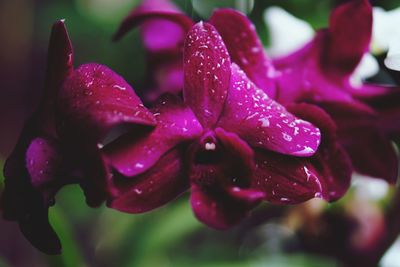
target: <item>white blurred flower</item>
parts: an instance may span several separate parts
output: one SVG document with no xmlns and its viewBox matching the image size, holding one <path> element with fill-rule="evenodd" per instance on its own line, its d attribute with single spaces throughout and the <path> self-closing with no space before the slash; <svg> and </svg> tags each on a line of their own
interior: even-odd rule
<svg viewBox="0 0 400 267">
<path fill-rule="evenodd" d="M 388 51 L 387 57 L 384 62 L 387 67 L 394 70 L 400 71 L 400 27 L 399 29 L 400 21 L 400 7 L 389 11 L 385 11 L 385 10 L 379 7 L 374 7 L 373 12 L 373 51 L 376 53 L 380 53 Z"/>
<path fill-rule="evenodd" d="M 373 178 L 358 174 L 354 174 L 353 177 L 353 185 L 355 188 L 355 194 L 357 198 L 368 200 L 377 201 L 383 198 L 387 195 L 389 188 L 389 186 L 387 182 L 381 179 L 379 179 Z"/>
<path fill-rule="evenodd" d="M 267 49 L 269 56 L 276 57 L 284 56 L 300 48 L 313 39 L 315 33 L 312 27 L 306 22 L 295 17 L 280 7 L 274 6 L 265 10 L 264 15 L 264 21 L 269 29 L 271 40 L 271 46 Z"/>
<path fill-rule="evenodd" d="M 379 64 L 375 57 L 371 54 L 370 53 L 366 53 L 350 78 L 350 81 L 353 86 L 357 87 L 362 85 L 362 81 L 367 78 L 371 77 L 375 75 L 379 72 Z"/>
<path fill-rule="evenodd" d="M 400 266 L 400 252 L 399 254 L 400 248 L 400 238 L 397 239 L 397 240 L 385 254 L 380 262 L 379 266 L 384 267 L 396 267 Z"/>
</svg>

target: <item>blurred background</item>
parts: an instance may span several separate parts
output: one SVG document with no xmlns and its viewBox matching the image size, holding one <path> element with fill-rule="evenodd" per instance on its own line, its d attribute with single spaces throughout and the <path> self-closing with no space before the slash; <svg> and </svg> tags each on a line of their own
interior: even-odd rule
<svg viewBox="0 0 400 267">
<path fill-rule="evenodd" d="M 81 190 L 76 186 L 67 186 L 57 196 L 57 205 L 50 209 L 51 222 L 63 242 L 63 254 L 59 256 L 47 256 L 37 251 L 27 242 L 19 231 L 17 224 L 0 219 L 0 266 L 58 267 L 95 266 L 141 267 L 166 266 L 238 267 L 251 266 L 341 266 L 337 259 L 349 243 L 361 247 L 382 230 L 382 212 L 392 192 L 385 183 L 375 180 L 366 182 L 358 179 L 344 199 L 334 204 L 326 204 L 315 199 L 300 206 L 282 206 L 264 205 L 255 211 L 252 216 L 236 227 L 226 232 L 213 231 L 197 222 L 191 211 L 187 194 L 169 205 L 148 214 L 134 216 L 104 208 L 91 209 L 86 206 Z M 37 105 L 43 86 L 48 39 L 52 23 L 58 19 L 65 19 L 75 51 L 75 66 L 92 61 L 105 64 L 121 75 L 136 89 L 144 86 L 146 65 L 144 50 L 137 31 L 130 32 L 121 42 L 114 43 L 110 41 L 121 20 L 140 0 L 0 0 L 0 168 L 15 144 L 24 120 Z M 263 0 L 247 1 L 176 0 L 176 4 L 189 16 L 196 20 L 205 18 L 215 6 L 241 7 L 255 24 L 265 45 L 269 45 L 268 30 L 263 20 L 263 13 L 266 8 L 278 5 L 297 17 L 307 21 L 315 29 L 326 26 L 330 10 L 342 1 L 326 0 Z M 400 266 L 400 245 L 395 245 L 394 252 L 389 251 L 381 266 L 392 267 Z M 400 6 L 400 0 L 380 0 L 373 3 L 388 10 Z M 375 194 L 369 194 L 373 186 Z M 3 179 L 0 174 L 0 188 Z"/>
</svg>

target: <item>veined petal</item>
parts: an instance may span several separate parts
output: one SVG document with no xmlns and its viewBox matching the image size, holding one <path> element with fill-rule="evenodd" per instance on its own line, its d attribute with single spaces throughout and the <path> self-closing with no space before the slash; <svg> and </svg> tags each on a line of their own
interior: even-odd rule
<svg viewBox="0 0 400 267">
<path fill-rule="evenodd" d="M 132 178 L 122 177 L 117 174 L 110 180 L 109 186 L 110 196 L 107 205 L 112 208 L 125 212 L 134 213 L 142 213 L 159 207 L 174 199 L 184 192 L 189 188 L 189 181 L 185 175 L 182 160 L 182 152 L 179 148 L 170 151 L 161 157 L 154 166 L 142 174 Z"/>
<path fill-rule="evenodd" d="M 256 169 L 253 176 L 251 188 L 261 191 L 265 193 L 265 200 L 273 203 L 284 204 L 295 204 L 300 203 L 315 197 L 322 197 L 323 188 L 318 176 L 318 174 L 307 158 L 298 158 L 265 151 L 256 151 Z"/>
<path fill-rule="evenodd" d="M 129 31 L 144 22 L 142 32 L 146 47 L 152 51 L 156 51 L 160 49 L 170 48 L 182 41 L 185 33 L 188 32 L 194 22 L 187 16 L 179 11 L 179 9 L 171 2 L 167 0 L 146 0 L 139 6 L 132 11 L 123 21 L 113 38 L 116 41 L 122 38 Z"/>
<path fill-rule="evenodd" d="M 92 137 L 98 141 L 102 138 L 114 127 L 118 125 L 130 124 L 148 125 L 152 126 L 156 123 L 153 115 L 144 106 L 133 90 L 124 79 L 105 66 L 97 64 L 87 64 L 81 66 L 73 72 L 64 84 L 59 96 L 59 103 L 58 107 L 60 122 L 60 135 L 62 136 L 65 130 L 69 134 L 76 135 L 77 131 L 81 131 L 78 135 L 84 134 Z"/>
<path fill-rule="evenodd" d="M 335 123 L 329 115 L 322 109 L 313 105 L 302 103 L 304 104 L 295 104 L 288 106 L 288 110 L 297 116 L 311 122 L 319 128 L 321 132 L 321 144 L 317 152 L 309 161 L 312 165 L 316 175 L 321 184 L 322 188 L 322 193 L 316 195 L 328 201 L 335 201 L 344 195 L 350 186 L 351 178 L 353 170 L 350 158 L 339 142 L 337 134 L 337 128 Z"/>
<path fill-rule="evenodd" d="M 224 105 L 228 90 L 231 73 L 230 66 L 230 57 L 221 37 L 217 32 L 213 26 L 207 23 L 201 22 L 192 27 L 186 38 L 184 52 L 184 88 L 183 93 L 185 102 L 193 111 L 203 126 L 207 128 L 214 125 L 220 115 Z"/>
<path fill-rule="evenodd" d="M 239 12 L 232 9 L 220 9 L 215 11 L 210 19 L 210 23 L 214 25 L 223 39 L 226 45 L 233 62 L 239 65 L 244 70 L 247 75 L 256 85 L 267 93 L 269 97 L 274 98 L 276 93 L 273 78 L 275 74 L 275 70 L 270 59 L 266 55 L 261 42 L 255 30 L 255 27 L 247 17 Z"/>
<path fill-rule="evenodd" d="M 190 199 L 192 208 L 197 219 L 210 227 L 221 230 L 226 229 L 236 224 L 246 217 L 251 209 L 257 205 L 259 201 L 257 201 L 252 205 L 247 204 L 246 201 L 241 201 L 231 197 L 224 192 L 208 192 L 197 185 L 193 184 L 191 190 L 191 199 Z"/>
<path fill-rule="evenodd" d="M 361 60 L 364 54 L 368 51 L 371 39 L 372 31 L 372 8 L 367 0 L 355 0 L 344 4 L 336 8 L 332 13 L 330 17 L 329 28 L 329 37 L 326 44 L 327 45 L 325 53 L 328 67 L 344 75 L 352 73 Z"/>
<path fill-rule="evenodd" d="M 266 149 L 285 154 L 297 156 L 306 157 L 314 154 L 318 147 L 320 142 L 320 130 L 310 123 L 294 116 L 290 113 L 282 106 L 272 100 L 261 90 L 257 88 L 235 64 L 232 64 L 232 73 L 230 89 L 223 113 L 217 125 L 224 129 L 237 134 L 252 146 Z"/>
<path fill-rule="evenodd" d="M 164 154 L 179 144 L 190 141 L 200 136 L 202 132 L 202 128 L 192 111 L 177 98 L 170 97 L 160 101 L 153 111 L 157 121 L 157 125 L 155 129 L 150 132 L 137 134 L 128 133 L 127 135 L 121 137 L 104 148 L 106 154 L 110 161 L 112 166 L 120 173 L 125 176 L 131 177 L 144 172 L 153 166 L 160 158 Z"/>
</svg>

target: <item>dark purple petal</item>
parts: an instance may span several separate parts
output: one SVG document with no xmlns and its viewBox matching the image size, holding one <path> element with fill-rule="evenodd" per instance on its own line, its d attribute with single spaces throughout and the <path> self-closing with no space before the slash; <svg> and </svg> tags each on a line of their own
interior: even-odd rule
<svg viewBox="0 0 400 267">
<path fill-rule="evenodd" d="M 254 168 L 254 153 L 247 143 L 240 139 L 236 134 L 227 132 L 220 128 L 216 128 L 215 132 L 211 131 L 207 132 L 201 137 L 199 141 L 192 144 L 189 150 L 189 155 L 188 162 L 190 163 L 189 176 L 192 182 L 201 186 L 226 188 L 235 187 L 247 187 L 249 184 L 249 179 Z"/>
<path fill-rule="evenodd" d="M 104 156 L 95 144 L 81 144 L 76 141 L 76 145 L 71 152 L 71 156 L 75 158 L 75 166 L 78 166 L 82 173 L 83 177 L 79 182 L 82 189 L 83 189 L 86 199 L 87 204 L 91 207 L 97 207 L 101 205 L 106 199 L 106 184 L 108 179 L 111 174 L 110 168 Z"/>
<path fill-rule="evenodd" d="M 54 116 L 55 102 L 56 97 L 60 90 L 63 82 L 73 70 L 73 54 L 72 45 L 68 35 L 68 33 L 63 20 L 60 20 L 53 24 L 49 42 L 47 63 L 46 78 L 43 96 L 36 113 L 37 119 L 35 127 L 39 128 L 49 135 L 55 136 Z"/>
<path fill-rule="evenodd" d="M 53 204 L 54 200 L 54 196 L 57 191 L 65 182 L 60 176 L 61 170 L 59 166 L 60 157 L 57 153 L 57 148 L 51 139 L 37 138 L 31 142 L 23 136 L 18 143 L 15 149 L 9 158 L 8 158 L 4 167 L 5 187 L 1 198 L 1 206 L 4 218 L 8 220 L 14 220 L 19 222 L 21 230 L 27 239 L 36 247 L 43 252 L 49 254 L 58 254 L 61 250 L 61 246 L 60 241 L 48 222 L 47 211 L 49 206 Z M 32 161 L 34 156 L 35 162 Z"/>
<path fill-rule="evenodd" d="M 376 120 L 379 126 L 378 126 L 380 130 L 391 138 L 399 140 L 400 138 L 400 88 L 398 87 L 391 88 L 389 87 L 375 86 L 379 88 L 381 93 L 366 97 L 365 94 L 362 99 L 372 108 L 378 113 L 377 119 Z M 371 85 L 364 85 L 362 89 L 366 87 L 371 88 Z"/>
<path fill-rule="evenodd" d="M 364 127 L 357 130 L 354 129 L 352 138 L 345 141 L 343 141 L 345 149 L 350 155 L 354 168 L 359 173 L 373 177 L 381 178 L 392 184 L 396 183 L 398 178 L 399 160 L 394 145 L 390 140 L 376 129 Z"/>
<path fill-rule="evenodd" d="M 114 36 L 113 40 L 119 40 L 128 32 L 133 28 L 143 23 L 142 34 L 146 47 L 147 48 L 152 51 L 158 51 L 161 49 L 168 49 L 181 42 L 185 33 L 188 32 L 194 22 L 187 16 L 181 13 L 176 6 L 167 0 L 145 0 L 141 5 L 136 8 L 125 18 Z"/>
<path fill-rule="evenodd" d="M 60 135 L 64 136 L 66 131 L 69 135 L 81 135 L 89 136 L 96 140 L 93 142 L 99 141 L 115 126 L 127 124 L 154 125 L 155 121 L 153 116 L 144 106 L 131 87 L 126 83 L 124 79 L 105 66 L 97 64 L 87 64 L 81 66 L 72 73 L 65 83 L 60 93 L 59 98 Z"/>
<path fill-rule="evenodd" d="M 265 200 L 275 203 L 284 204 L 295 204 L 300 203 L 315 197 L 322 197 L 323 188 L 317 173 L 307 158 L 298 158 L 265 151 L 258 151 L 256 154 L 256 169 L 253 176 L 251 188 L 261 191 L 265 193 Z"/>
<path fill-rule="evenodd" d="M 335 201 L 344 195 L 350 186 L 353 169 L 350 158 L 340 144 L 337 137 L 337 128 L 335 123 L 329 115 L 322 109 L 310 104 L 296 104 L 288 106 L 288 110 L 297 116 L 311 122 L 321 130 L 321 144 L 317 152 L 310 160 L 310 162 L 315 170 L 322 186 L 322 192 L 321 197 L 329 201 Z"/>
<path fill-rule="evenodd" d="M 262 44 L 255 30 L 255 27 L 247 17 L 239 12 L 232 9 L 220 9 L 215 11 L 210 19 L 210 23 L 214 25 L 222 37 L 232 59 L 232 61 L 239 65 L 247 75 L 256 85 L 267 93 L 270 98 L 275 98 L 276 90 L 273 78 L 275 74 L 275 71 L 271 61 L 266 55 Z"/>
<path fill-rule="evenodd" d="M 227 95 L 231 72 L 229 55 L 220 35 L 217 32 L 213 26 L 207 23 L 201 22 L 192 27 L 185 40 L 184 57 L 184 90 L 183 92 L 185 103 L 189 105 L 203 126 L 207 128 L 213 126 L 216 122 L 220 115 Z"/>
<path fill-rule="evenodd" d="M 363 174 L 384 179 L 390 183 L 395 183 L 398 175 L 398 159 L 393 146 L 388 138 L 384 133 L 384 128 L 380 123 L 382 122 L 378 114 L 372 110 L 358 107 L 349 104 L 332 102 L 334 103 L 321 103 L 322 107 L 332 116 L 338 126 L 338 132 L 339 140 L 350 156 L 355 170 Z"/>
<path fill-rule="evenodd" d="M 160 102 L 153 111 L 157 121 L 157 126 L 153 131 L 145 133 L 141 132 L 136 133 L 129 133 L 105 147 L 105 152 L 111 163 L 114 168 L 123 175 L 130 177 L 137 175 L 144 172 L 154 165 L 160 158 L 164 154 L 171 149 L 181 143 L 190 141 L 200 136 L 202 132 L 202 128 L 190 108 L 184 105 L 180 99 L 169 97 L 169 98 L 160 100 Z"/>
<path fill-rule="evenodd" d="M 283 107 L 271 99 L 261 90 L 257 88 L 235 64 L 232 64 L 232 73 L 230 89 L 223 113 L 217 125 L 226 130 L 237 134 L 252 146 L 275 151 L 284 154 L 304 157 L 309 156 L 314 154 L 318 147 L 320 142 L 320 130 L 310 123 L 294 116 Z"/>
<path fill-rule="evenodd" d="M 174 149 L 162 156 L 154 166 L 142 174 L 131 178 L 115 175 L 111 180 L 109 185 L 110 197 L 107 205 L 112 208 L 125 212 L 134 213 L 142 213 L 159 207 L 174 199 L 187 190 L 189 186 L 189 182 L 183 171 L 182 152 L 178 149 Z"/>
<path fill-rule="evenodd" d="M 43 208 L 43 209 L 35 211 L 34 213 L 30 214 L 25 218 L 19 222 L 20 227 L 21 231 L 28 240 L 38 249 L 44 253 L 51 255 L 61 254 L 61 243 L 57 235 L 49 223 L 48 218 L 48 212 L 47 208 Z"/>
<path fill-rule="evenodd" d="M 368 0 L 354 0 L 337 7 L 332 13 L 330 17 L 328 33 L 329 32 L 326 48 L 322 64 L 331 69 L 344 75 L 352 73 L 363 57 L 364 53 L 368 51 L 370 43 L 372 31 L 372 8 Z"/>
<path fill-rule="evenodd" d="M 196 185 L 192 185 L 191 192 L 191 205 L 197 219 L 209 226 L 213 228 L 221 230 L 226 229 L 236 224 L 246 217 L 250 210 L 257 204 L 250 205 L 245 202 L 235 199 L 226 194 L 226 192 L 208 192 Z"/>
</svg>

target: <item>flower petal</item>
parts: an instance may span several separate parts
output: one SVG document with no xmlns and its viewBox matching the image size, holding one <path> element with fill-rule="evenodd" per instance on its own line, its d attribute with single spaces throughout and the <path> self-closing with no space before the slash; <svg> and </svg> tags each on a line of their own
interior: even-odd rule
<svg viewBox="0 0 400 267">
<path fill-rule="evenodd" d="M 318 107 L 313 105 L 302 103 L 304 104 L 295 104 L 288 106 L 288 110 L 297 116 L 311 122 L 321 130 L 321 144 L 317 152 L 310 160 L 311 163 L 315 170 L 323 189 L 320 196 L 326 200 L 331 201 L 335 201 L 344 195 L 350 186 L 351 179 L 353 170 L 350 158 L 339 142 L 337 135 L 337 128 L 335 123 L 329 115 L 325 111 Z"/>
<path fill-rule="evenodd" d="M 385 129 L 378 114 L 372 110 L 368 111 L 345 103 L 323 103 L 322 106 L 332 117 L 338 126 L 338 132 L 339 140 L 350 156 L 355 170 L 363 174 L 384 179 L 390 183 L 395 183 L 398 175 L 398 159 L 395 150 L 388 137 L 384 133 Z M 389 107 L 389 101 L 385 106 Z"/>
<path fill-rule="evenodd" d="M 124 176 L 132 177 L 144 172 L 154 165 L 160 158 L 165 153 L 181 143 L 190 141 L 198 137 L 202 132 L 202 128 L 190 108 L 184 105 L 178 97 L 169 97 L 160 101 L 153 111 L 157 121 L 157 127 L 151 132 L 135 134 L 128 133 L 127 135 L 123 136 L 104 148 L 105 152 L 113 167 Z"/>
<path fill-rule="evenodd" d="M 42 210 L 38 210 L 31 214 L 26 218 L 19 222 L 21 231 L 24 235 L 31 243 L 31 244 L 44 253 L 51 255 L 61 254 L 61 244 L 60 240 L 55 232 L 49 223 L 48 218 L 48 210 L 44 208 Z"/>
<path fill-rule="evenodd" d="M 337 72 L 344 74 L 349 74 L 353 72 L 361 60 L 364 54 L 368 51 L 371 39 L 372 31 L 372 8 L 367 0 L 355 0 L 344 4 L 336 8 L 332 13 L 330 17 L 329 28 L 329 38 L 325 53 L 327 62 L 325 62 L 326 66 L 332 68 Z"/>
<path fill-rule="evenodd" d="M 319 179 L 318 174 L 315 170 L 310 161 L 305 158 L 298 158 L 265 151 L 256 151 L 256 169 L 253 176 L 251 188 L 259 190 L 265 193 L 265 200 L 275 203 L 282 204 L 295 204 L 300 203 L 315 197 L 320 197 L 323 191 L 322 185 Z"/>
<path fill-rule="evenodd" d="M 210 127 L 214 125 L 221 113 L 227 95 L 231 73 L 230 68 L 230 60 L 229 55 L 220 35 L 217 32 L 213 26 L 207 23 L 201 22 L 192 27 L 186 38 L 184 52 L 184 88 L 183 93 L 186 104 L 191 107 L 196 116 L 204 127 Z"/>
<path fill-rule="evenodd" d="M 46 77 L 44 90 L 42 98 L 37 110 L 34 115 L 35 127 L 46 133 L 48 135 L 55 136 L 54 113 L 56 97 L 60 90 L 64 81 L 73 70 L 73 56 L 72 45 L 68 35 L 68 33 L 63 20 L 59 20 L 53 24 L 49 42 L 47 61 Z"/>
<path fill-rule="evenodd" d="M 52 140 L 41 138 L 35 138 L 30 144 L 26 152 L 26 167 L 30 176 L 30 179 L 33 186 L 38 189 L 49 184 L 54 183 L 54 179 L 58 178 L 60 169 L 62 162 L 61 155 L 59 149 L 56 144 Z"/>
<path fill-rule="evenodd" d="M 160 49 L 171 48 L 183 40 L 184 33 L 188 32 L 194 22 L 187 16 L 181 13 L 173 3 L 167 0 L 146 0 L 139 6 L 132 11 L 122 22 L 113 38 L 114 42 L 120 39 L 129 31 L 142 23 L 143 23 L 142 33 L 146 47 L 153 51 L 157 51 Z"/>
<path fill-rule="evenodd" d="M 73 72 L 71 76 L 67 79 L 60 93 L 59 98 L 60 129 L 59 133 L 62 137 L 66 132 L 71 135 L 76 135 L 78 131 L 79 137 L 83 134 L 99 141 L 115 126 L 127 124 L 154 125 L 155 120 L 152 114 L 143 105 L 130 86 L 126 83 L 124 79 L 103 65 L 95 64 L 87 64 L 81 66 Z"/>
<path fill-rule="evenodd" d="M 192 185 L 191 192 L 191 199 L 190 199 L 193 211 L 198 220 L 213 228 L 221 230 L 226 229 L 236 224 L 247 216 L 249 212 L 256 204 L 252 205 L 249 205 L 245 202 L 239 201 L 231 197 L 224 192 L 207 192 L 198 186 L 196 185 Z"/>
<path fill-rule="evenodd" d="M 125 212 L 134 213 L 142 213 L 159 207 L 174 199 L 187 190 L 189 186 L 189 182 L 183 171 L 182 152 L 180 149 L 174 149 L 162 156 L 154 166 L 144 173 L 133 178 L 114 176 L 110 182 L 109 189 L 111 195 L 107 205 L 112 208 Z"/>
<path fill-rule="evenodd" d="M 226 130 L 237 134 L 252 146 L 275 151 L 284 154 L 307 157 L 314 154 L 318 147 L 320 142 L 320 132 L 318 128 L 306 121 L 297 118 L 290 113 L 282 106 L 270 99 L 264 92 L 257 88 L 235 64 L 232 64 L 232 73 L 230 89 L 223 113 L 217 125 Z"/>
<path fill-rule="evenodd" d="M 56 147 L 53 146 L 51 141 L 41 138 L 37 138 L 32 141 L 22 136 L 10 157 L 8 158 L 4 167 L 5 187 L 0 202 L 4 218 L 8 220 L 14 220 L 19 222 L 21 230 L 27 239 L 36 247 L 43 252 L 49 254 L 59 254 L 61 250 L 61 246 L 60 241 L 48 222 L 47 211 L 49 206 L 53 204 L 55 192 L 66 182 L 60 178 L 51 175 L 58 174 L 62 171 L 58 168 L 59 162 L 59 158 L 56 154 Z M 32 162 L 33 157 L 35 157 L 36 162 Z"/>
<path fill-rule="evenodd" d="M 398 156 L 392 143 L 387 137 L 375 129 L 366 127 L 353 131 L 353 139 L 345 144 L 344 145 L 352 160 L 355 170 L 362 174 L 377 178 L 381 178 L 392 184 L 397 183 L 399 167 Z"/>
<path fill-rule="evenodd" d="M 220 9 L 215 11 L 210 19 L 210 23 L 214 25 L 223 39 L 226 45 L 232 60 L 242 68 L 250 79 L 260 88 L 266 92 L 270 98 L 275 98 L 276 90 L 273 79 L 275 71 L 271 61 L 266 55 L 260 39 L 259 39 L 254 26 L 248 18 L 239 12 L 232 9 Z"/>
</svg>

